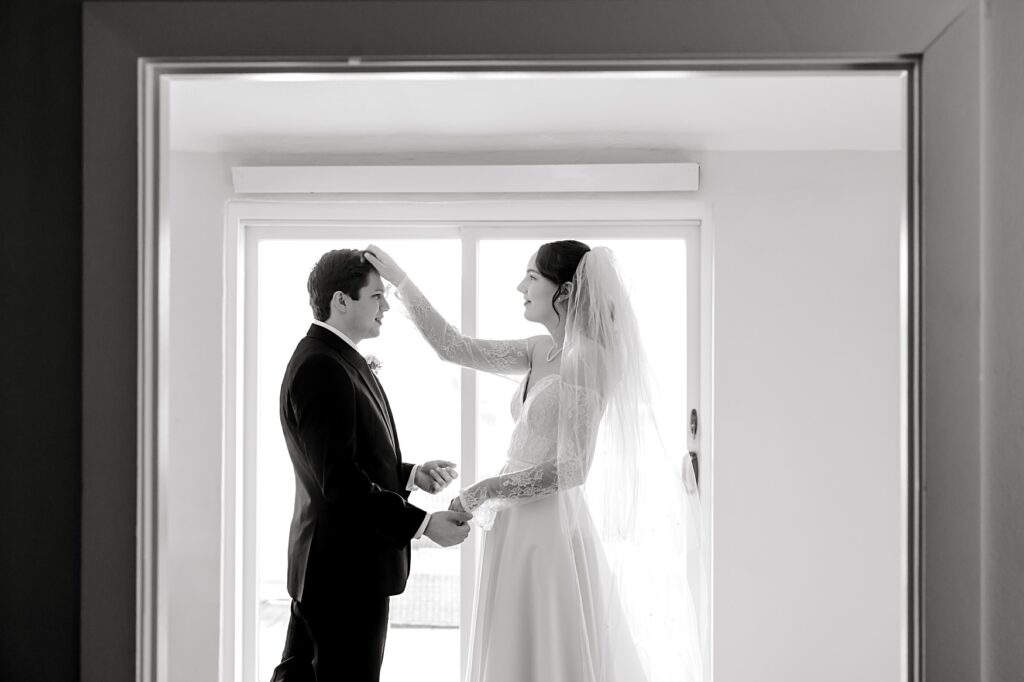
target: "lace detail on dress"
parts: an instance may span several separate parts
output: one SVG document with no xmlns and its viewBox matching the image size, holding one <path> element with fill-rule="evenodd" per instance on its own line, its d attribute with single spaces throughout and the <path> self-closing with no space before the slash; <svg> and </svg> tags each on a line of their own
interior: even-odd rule
<svg viewBox="0 0 1024 682">
<path fill-rule="evenodd" d="M 496 496 L 508 500 L 514 500 L 529 497 L 533 497 L 546 490 L 557 488 L 557 475 L 553 485 L 544 480 L 550 476 L 549 472 L 545 471 L 545 467 L 541 465 L 524 471 L 499 477 L 498 482 L 499 489 Z"/>
<path fill-rule="evenodd" d="M 472 511 L 479 508 L 487 498 L 486 486 L 474 486 L 465 490 L 461 491 L 459 496 L 466 511 Z"/>
<path fill-rule="evenodd" d="M 518 418 L 508 454 L 509 463 L 542 460 L 532 466 L 484 480 L 461 491 L 460 497 L 466 510 L 473 512 L 478 525 L 485 530 L 490 528 L 497 511 L 542 498 L 583 484 L 590 467 L 595 446 L 597 431 L 604 407 L 601 397 L 596 391 L 558 381 L 542 388 L 539 383 Z M 531 422 L 539 429 L 531 429 Z M 534 411 L 542 411 L 536 417 Z"/>
<path fill-rule="evenodd" d="M 408 316 L 441 359 L 464 366 L 497 374 L 521 374 L 527 372 L 530 366 L 528 343 L 527 339 L 515 340 L 485 340 L 472 338 L 464 335 L 456 328 L 445 320 L 410 279 L 406 278 L 397 288 L 398 296 Z"/>
<path fill-rule="evenodd" d="M 581 386 L 567 385 L 562 384 L 560 409 L 558 467 L 566 488 L 583 484 L 590 469 L 594 454 L 600 421 L 603 415 L 605 404 L 600 394 L 595 390 Z"/>
</svg>

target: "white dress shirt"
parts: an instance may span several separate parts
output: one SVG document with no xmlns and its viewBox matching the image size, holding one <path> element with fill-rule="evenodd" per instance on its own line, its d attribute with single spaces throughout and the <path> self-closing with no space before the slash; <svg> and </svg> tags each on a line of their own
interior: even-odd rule
<svg viewBox="0 0 1024 682">
<path fill-rule="evenodd" d="M 314 319 L 313 324 L 328 330 L 332 332 L 351 347 L 358 352 L 356 344 L 351 339 L 338 329 L 324 322 Z M 419 489 L 415 482 L 416 476 L 420 468 L 420 464 L 414 464 L 410 476 L 407 483 L 406 489 L 411 491 Z M 421 537 L 428 523 L 431 514 L 427 513 L 419 528 L 413 538 L 417 539 Z"/>
</svg>

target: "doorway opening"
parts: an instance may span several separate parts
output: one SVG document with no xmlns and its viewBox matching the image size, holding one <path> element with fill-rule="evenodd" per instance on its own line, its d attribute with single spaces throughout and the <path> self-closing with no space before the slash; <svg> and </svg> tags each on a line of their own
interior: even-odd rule
<svg viewBox="0 0 1024 682">
<path fill-rule="evenodd" d="M 409 248 L 408 261 L 439 249 L 434 256 L 451 259 L 448 281 L 436 289 L 450 292 L 452 316 L 480 333 L 504 331 L 483 297 L 501 267 L 493 259 L 565 232 L 619 246 L 659 241 L 658 254 L 686 266 L 643 269 L 643 285 L 663 294 L 654 303 L 696 295 L 696 306 L 677 305 L 668 316 L 696 325 L 682 344 L 677 332 L 651 332 L 683 356 L 687 389 L 677 423 L 686 457 L 699 454 L 709 578 L 701 607 L 706 615 L 706 679 L 711 679 L 718 651 L 743 639 L 737 604 L 715 601 L 716 585 L 736 596 L 758 582 L 747 559 L 750 546 L 773 552 L 817 527 L 793 509 L 762 504 L 752 523 L 746 505 L 765 499 L 756 484 L 780 489 L 797 483 L 803 510 L 817 505 L 822 523 L 847 523 L 821 533 L 876 532 L 879 556 L 869 570 L 871 591 L 887 609 L 879 636 L 878 680 L 906 675 L 910 561 L 907 333 L 910 328 L 908 84 L 906 70 L 701 71 L 679 65 L 639 69 L 621 65 L 545 66 L 483 70 L 412 68 L 206 72 L 188 64 L 150 70 L 160 89 L 151 196 L 172 251 L 150 241 L 162 266 L 155 286 L 164 305 L 156 375 L 166 380 L 164 440 L 142 464 L 160 475 L 169 493 L 143 512 L 167 529 L 155 551 L 169 562 L 154 593 L 142 608 L 161 615 L 151 621 L 170 680 L 214 669 L 222 680 L 255 681 L 273 658 L 274 524 L 282 519 L 254 499 L 288 495 L 270 464 L 246 468 L 246 458 L 270 453 L 247 445 L 260 428 L 271 441 L 276 420 L 260 392 L 274 385 L 273 366 L 262 369 L 259 319 L 277 318 L 282 312 L 260 311 L 276 287 L 261 279 L 289 249 L 322 248 L 328 241 Z M 826 466 L 809 456 L 847 426 L 837 404 L 794 439 L 771 429 L 783 404 L 816 408 L 799 391 L 817 389 L 814 362 L 830 363 L 858 345 L 876 349 L 884 371 L 863 375 L 858 397 L 882 394 L 871 416 L 882 446 L 882 511 L 854 518 L 845 505 L 854 501 L 853 483 L 820 500 L 814 482 L 829 479 L 847 465 L 839 453 Z M 458 372 L 436 380 L 454 391 L 449 429 L 459 441 L 462 472 L 483 475 L 499 449 L 500 394 L 508 386 L 466 381 Z M 419 605 L 400 617 L 431 636 L 465 624 L 472 551 L 421 561 L 426 616 Z M 417 186 L 415 173 L 425 168 L 505 168 L 496 185 Z M 824 332 L 797 313 L 814 306 L 842 306 L 847 318 L 882 329 L 878 334 L 852 339 L 842 314 L 827 315 Z M 660 186 L 648 171 L 660 166 L 699 165 L 700 185 Z M 832 361 L 802 351 L 803 365 L 772 341 L 791 333 L 810 347 L 834 342 Z M 366 169 L 373 182 L 347 188 L 329 169 Z M 256 187 L 244 181 L 248 169 L 278 169 L 278 183 Z M 802 633 L 801 621 L 817 611 L 811 598 L 777 632 Z M 766 459 L 793 456 L 798 475 L 760 468 Z M 780 525 L 782 542 L 763 545 L 759 519 Z M 827 594 L 829 584 L 806 567 L 808 594 Z M 775 565 L 805 567 L 803 545 Z M 579 185 L 570 173 L 582 166 L 591 169 L 591 185 Z M 686 432 L 694 405 L 703 428 L 691 439 Z M 749 593 L 758 613 L 770 608 L 770 595 Z M 715 528 L 728 530 L 721 552 L 712 550 Z M 284 169 L 299 170 L 299 185 L 284 183 Z M 692 283 L 680 290 L 657 279 L 662 276 Z M 476 284 L 467 285 L 466 268 L 476 268 Z M 725 488 L 717 462 L 729 465 Z M 794 364 L 780 380 L 779 362 Z M 729 434 L 712 449 L 712 434 Z M 763 409 L 744 402 L 759 395 Z M 464 656 L 465 638 L 452 651 Z"/>
</svg>

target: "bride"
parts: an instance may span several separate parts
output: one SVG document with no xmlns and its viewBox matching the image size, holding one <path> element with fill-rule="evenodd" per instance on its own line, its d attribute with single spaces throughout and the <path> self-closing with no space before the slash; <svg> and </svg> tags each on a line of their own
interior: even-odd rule
<svg viewBox="0 0 1024 682">
<path fill-rule="evenodd" d="M 572 240 L 543 244 L 531 258 L 517 290 L 523 294 L 525 319 L 543 325 L 549 333 L 520 340 L 485 340 L 466 337 L 445 321 L 389 254 L 371 244 L 364 254 L 382 277 L 397 286 L 398 295 L 414 324 L 442 359 L 475 369 L 505 375 L 524 374 L 512 399 L 511 413 L 515 423 L 503 470 L 460 491 L 451 508 L 473 512 L 475 524 L 485 530 L 475 598 L 467 682 L 649 682 L 702 680 L 696 609 L 687 576 L 688 554 L 697 547 L 695 496 L 684 493 L 684 471 L 673 468 L 658 439 L 652 411 L 647 368 L 631 306 L 610 251 Z"/>
</svg>

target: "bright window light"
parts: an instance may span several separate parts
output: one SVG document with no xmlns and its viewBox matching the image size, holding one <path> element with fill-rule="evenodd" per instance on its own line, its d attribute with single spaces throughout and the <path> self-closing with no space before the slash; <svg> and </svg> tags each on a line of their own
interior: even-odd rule
<svg viewBox="0 0 1024 682">
<path fill-rule="evenodd" d="M 294 499 L 294 477 L 278 417 L 279 386 L 292 351 L 313 320 L 305 284 L 311 267 L 324 252 L 338 248 L 364 248 L 371 240 L 392 254 L 450 323 L 462 327 L 463 296 L 475 297 L 477 336 L 489 338 L 522 338 L 545 333 L 544 328 L 522 318 L 522 295 L 516 290 L 531 255 L 541 243 L 565 236 L 612 248 L 628 285 L 652 366 L 657 368 L 666 440 L 682 464 L 686 449 L 685 416 L 687 409 L 687 315 L 697 313 L 687 309 L 687 244 L 684 238 L 635 238 L 624 228 L 622 238 L 590 238 L 581 227 L 570 235 L 553 234 L 543 239 L 514 238 L 514 230 L 464 233 L 462 238 L 389 239 L 378 229 L 357 240 L 349 230 L 340 239 L 289 239 L 287 229 L 258 240 L 255 277 L 256 343 L 256 502 L 256 596 L 256 649 L 258 680 L 267 682 L 280 659 L 291 604 L 286 589 L 287 541 Z M 395 414 L 404 461 L 415 463 L 440 458 L 456 461 L 463 471 L 463 420 L 476 419 L 476 478 L 494 476 L 503 464 L 513 424 L 509 406 L 518 380 L 477 373 L 476 403 L 467 405 L 460 368 L 439 360 L 392 298 L 392 310 L 385 315 L 382 336 L 359 343 L 360 353 L 374 355 L 383 362 L 379 374 Z M 412 571 L 406 592 L 391 599 L 391 623 L 381 680 L 391 682 L 413 678 L 427 682 L 450 682 L 460 677 L 461 632 L 470 611 L 459 603 L 463 581 L 475 582 L 476 575 L 462 575 L 459 549 L 441 549 L 425 538 L 413 542 Z M 437 496 L 414 491 L 411 502 L 430 511 L 444 509 L 466 480 Z M 472 283 L 473 249 L 464 250 L 466 240 L 475 245 L 475 287 Z"/>
</svg>

